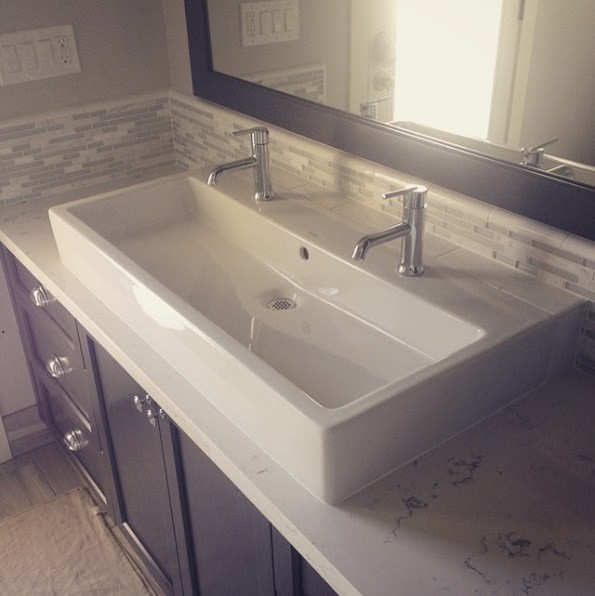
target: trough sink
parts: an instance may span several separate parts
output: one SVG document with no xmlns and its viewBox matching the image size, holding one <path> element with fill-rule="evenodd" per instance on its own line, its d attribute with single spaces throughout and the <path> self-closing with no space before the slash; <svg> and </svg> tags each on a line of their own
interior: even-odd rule
<svg viewBox="0 0 595 596">
<path fill-rule="evenodd" d="M 445 273 L 430 267 L 422 279 L 401 279 L 390 269 L 385 276 L 369 272 L 364 263 L 348 259 L 359 232 L 311 207 L 309 200 L 283 195 L 266 205 L 254 203 L 250 186 L 234 175 L 221 188 L 208 186 L 194 173 L 184 173 L 51 208 L 50 219 L 62 262 L 118 316 L 154 348 L 207 399 L 315 496 L 328 503 L 336 503 L 500 408 L 547 379 L 551 354 L 558 350 L 560 319 L 493 289 L 456 283 Z M 328 250 L 323 232 L 309 235 L 307 221 L 328 217 L 321 230 L 332 231 L 332 246 L 346 246 L 342 254 Z"/>
</svg>

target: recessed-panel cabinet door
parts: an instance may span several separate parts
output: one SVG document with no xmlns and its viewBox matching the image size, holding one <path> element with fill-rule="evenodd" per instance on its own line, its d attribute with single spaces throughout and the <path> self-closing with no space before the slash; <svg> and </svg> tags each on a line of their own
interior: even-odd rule
<svg viewBox="0 0 595 596">
<path fill-rule="evenodd" d="M 275 596 L 271 539 L 271 527 L 268 521 L 232 483 L 187 436 L 180 431 L 179 438 L 181 465 L 183 472 L 183 492 L 190 529 L 194 568 L 198 592 L 202 596 Z"/>
<path fill-rule="evenodd" d="M 119 523 L 134 544 L 149 555 L 149 563 L 153 562 L 166 580 L 165 585 L 177 590 L 180 581 L 178 560 L 169 492 L 161 439 L 162 432 L 169 432 L 169 428 L 162 429 L 161 425 L 169 425 L 168 421 L 148 418 L 149 409 L 154 412 L 155 404 L 148 401 L 146 393 L 111 357 L 102 347 L 96 344 L 94 348 L 102 395 L 104 400 L 115 463 L 121 513 Z"/>
</svg>

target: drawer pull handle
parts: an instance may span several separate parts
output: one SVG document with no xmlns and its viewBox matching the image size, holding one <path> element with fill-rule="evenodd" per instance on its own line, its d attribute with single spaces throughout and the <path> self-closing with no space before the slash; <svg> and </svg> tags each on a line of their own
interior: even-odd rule
<svg viewBox="0 0 595 596">
<path fill-rule="evenodd" d="M 146 393 L 144 398 L 139 397 L 138 395 L 134 395 L 133 400 L 135 406 L 138 411 L 142 413 L 144 404 L 148 405 L 149 407 L 152 403 L 152 398 L 147 394 Z"/>
<path fill-rule="evenodd" d="M 163 409 L 158 406 L 154 406 L 156 407 L 146 410 L 146 414 L 150 424 L 155 428 L 158 419 L 163 419 L 165 416 Z"/>
<path fill-rule="evenodd" d="M 46 368 L 49 373 L 53 378 L 58 379 L 62 378 L 72 370 L 69 365 L 67 358 L 54 355 L 47 361 Z"/>
<path fill-rule="evenodd" d="M 88 441 L 80 430 L 74 429 L 65 433 L 63 439 L 69 450 L 75 452 L 82 450 L 88 443 Z"/>
<path fill-rule="evenodd" d="M 30 293 L 30 297 L 34 305 L 38 307 L 45 307 L 55 300 L 53 298 L 49 298 L 43 286 L 39 285 L 39 286 L 33 288 Z"/>
</svg>

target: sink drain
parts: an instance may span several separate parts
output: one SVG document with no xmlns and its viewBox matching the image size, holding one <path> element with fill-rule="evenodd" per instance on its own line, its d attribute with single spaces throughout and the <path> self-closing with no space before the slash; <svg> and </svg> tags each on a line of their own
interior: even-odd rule
<svg viewBox="0 0 595 596">
<path fill-rule="evenodd" d="M 296 302 L 288 298 L 277 298 L 270 301 L 266 305 L 268 309 L 275 310 L 287 310 L 296 308 Z"/>
</svg>

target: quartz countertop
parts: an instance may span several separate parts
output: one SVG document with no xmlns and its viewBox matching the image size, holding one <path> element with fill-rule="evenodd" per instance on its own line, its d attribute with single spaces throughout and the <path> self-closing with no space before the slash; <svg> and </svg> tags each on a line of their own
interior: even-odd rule
<svg viewBox="0 0 595 596">
<path fill-rule="evenodd" d="M 575 372 L 567 373 L 336 506 L 327 505 L 314 498 L 193 388 L 149 345 L 142 340 L 63 267 L 58 255 L 46 212 L 50 206 L 117 187 L 116 183 L 92 189 L 83 189 L 28 203 L 0 207 L 0 241 L 27 266 L 131 375 L 153 395 L 174 422 L 183 429 L 340 594 L 387 595 L 450 594 L 592 594 L 595 579 L 595 380 Z M 440 250 L 448 258 L 478 266 L 482 259 L 464 251 Z M 485 262 L 493 278 L 495 265 Z"/>
</svg>

